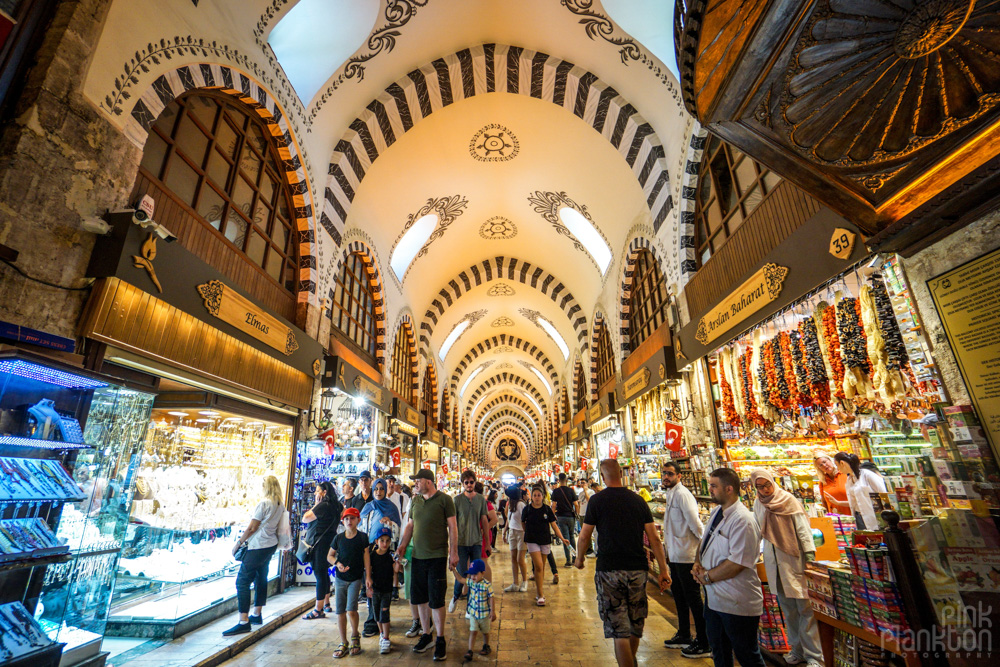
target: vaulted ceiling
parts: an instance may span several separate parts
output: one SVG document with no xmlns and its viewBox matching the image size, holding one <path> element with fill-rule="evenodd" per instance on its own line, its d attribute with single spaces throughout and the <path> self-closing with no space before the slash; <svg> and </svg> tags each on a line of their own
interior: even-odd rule
<svg viewBox="0 0 1000 667">
<path fill-rule="evenodd" d="M 466 419 L 479 444 L 478 460 L 486 466 L 498 459 L 487 447 L 509 437 L 522 442 L 524 465 L 536 455 L 563 386 L 573 393 L 573 362 L 581 357 L 589 376 L 589 348 L 595 311 L 617 318 L 622 256 L 636 229 L 669 229 L 674 210 L 691 121 L 683 110 L 675 77 L 654 54 L 669 52 L 670 23 L 661 0 L 418 0 L 250 0 L 238 3 L 170 1 L 139 10 L 134 2 L 115 1 L 86 86 L 87 94 L 100 101 L 135 51 L 184 34 L 203 46 L 158 67 L 165 73 L 182 63 L 229 61 L 259 82 L 283 109 L 292 147 L 298 149 L 308 186 L 302 202 L 310 207 L 317 286 L 306 299 L 322 299 L 349 242 L 362 242 L 375 257 L 385 295 L 389 342 L 403 313 L 411 316 L 423 367 L 434 364 L 440 390 Z M 404 235 L 430 213 L 438 215 L 432 234 L 409 253 L 417 256 L 407 264 Z M 630 35 L 612 20 L 616 14 L 640 35 Z M 125 103 L 115 122 L 127 124 L 131 106 Z M 138 72 L 135 95 L 141 94 L 147 74 Z M 239 51 L 236 61 L 223 46 Z"/>
</svg>

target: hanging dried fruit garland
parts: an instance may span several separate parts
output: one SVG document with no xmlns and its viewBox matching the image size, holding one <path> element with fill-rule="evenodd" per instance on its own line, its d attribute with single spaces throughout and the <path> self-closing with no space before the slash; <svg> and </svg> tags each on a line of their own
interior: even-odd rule
<svg viewBox="0 0 1000 667">
<path fill-rule="evenodd" d="M 827 307 L 822 311 L 823 337 L 827 348 L 829 360 L 833 374 L 834 396 L 839 399 L 845 399 L 843 388 L 845 369 L 838 336 L 836 311 L 835 307 Z"/>
<path fill-rule="evenodd" d="M 748 348 L 746 352 L 739 357 L 738 363 L 740 376 L 740 380 L 742 384 L 745 410 L 747 421 L 751 426 L 765 427 L 766 423 L 762 416 L 759 414 L 754 396 L 750 366 L 751 366 L 752 348 Z"/>
<path fill-rule="evenodd" d="M 785 378 L 780 347 L 777 336 L 764 342 L 761 351 L 761 360 L 764 367 L 763 377 L 767 377 L 767 390 L 765 394 L 769 404 L 777 410 L 787 410 L 789 406 L 790 393 Z"/>
<path fill-rule="evenodd" d="M 800 347 L 812 399 L 812 403 L 817 406 L 826 407 L 831 406 L 831 396 L 828 378 L 820 344 L 816 324 L 812 318 L 807 318 L 799 324 Z"/>
<path fill-rule="evenodd" d="M 803 352 L 800 330 L 795 329 L 786 334 L 789 340 L 791 358 L 797 394 L 797 404 L 802 407 L 811 407 L 813 403 L 811 395 L 811 387 L 808 380 L 808 373 Z"/>
<path fill-rule="evenodd" d="M 837 304 L 836 311 L 837 331 L 844 360 L 845 376 L 843 387 L 845 395 L 850 400 L 857 396 L 863 399 L 868 397 L 870 388 L 868 377 L 871 371 L 867 349 L 867 339 L 861 321 L 860 304 L 857 298 L 846 297 Z"/>
<path fill-rule="evenodd" d="M 886 365 L 889 370 L 901 370 L 909 366 L 908 355 L 888 293 L 882 280 L 872 275 L 870 279 L 871 295 L 874 300 L 879 329 L 884 340 L 887 359 Z"/>
<path fill-rule="evenodd" d="M 780 360 L 783 373 L 783 378 L 787 397 L 786 401 L 787 405 L 785 409 L 796 409 L 800 403 L 800 398 L 798 388 L 793 356 L 791 346 L 791 339 L 788 332 L 781 331 L 776 339 L 776 345 L 775 354 Z"/>
<path fill-rule="evenodd" d="M 722 397 L 722 405 L 725 421 L 731 426 L 735 428 L 739 426 L 740 422 L 736 409 L 732 388 L 727 378 L 724 370 L 722 361 L 720 356 L 717 367 Z"/>
</svg>

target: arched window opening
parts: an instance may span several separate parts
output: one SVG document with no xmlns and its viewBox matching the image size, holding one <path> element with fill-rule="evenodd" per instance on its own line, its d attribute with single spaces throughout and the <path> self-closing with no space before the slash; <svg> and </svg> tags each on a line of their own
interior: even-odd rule
<svg viewBox="0 0 1000 667">
<path fill-rule="evenodd" d="M 140 176 L 144 177 L 257 266 L 265 276 L 293 294 L 297 291 L 298 259 L 293 199 L 285 178 L 285 170 L 274 140 L 262 119 L 235 99 L 221 93 L 200 90 L 187 93 L 170 102 L 150 129 L 140 168 Z"/>
<path fill-rule="evenodd" d="M 414 405 L 413 392 L 413 369 L 412 365 L 413 351 L 410 338 L 407 334 L 406 325 L 402 324 L 398 329 L 393 347 L 391 389 L 409 403 Z"/>
<path fill-rule="evenodd" d="M 434 371 L 432 366 L 428 364 L 424 376 L 422 387 L 422 411 L 425 415 L 428 423 L 432 425 L 436 422 L 437 408 L 436 393 L 433 380 Z"/>
<path fill-rule="evenodd" d="M 708 136 L 700 169 L 695 214 L 697 254 L 699 265 L 704 264 L 728 239 L 759 204 L 783 180 L 780 176 L 750 158 L 734 147 L 724 143 L 716 137 Z"/>
<path fill-rule="evenodd" d="M 598 389 L 615 376 L 614 356 L 611 343 L 610 334 L 603 318 L 598 320 L 596 326 L 598 327 L 596 357 L 596 385 Z"/>
<path fill-rule="evenodd" d="M 575 375 L 575 380 L 574 384 L 576 391 L 574 410 L 574 414 L 587 407 L 589 398 L 589 393 L 583 368 L 582 362 L 578 359 L 576 362 L 574 371 Z"/>
<path fill-rule="evenodd" d="M 376 357 L 377 327 L 372 283 L 369 276 L 365 259 L 360 253 L 352 253 L 345 260 L 337 277 L 333 303 L 331 309 L 331 318 L 333 327 L 344 335 L 349 342 L 353 343 L 374 368 L 378 366 Z"/>
<path fill-rule="evenodd" d="M 660 326 L 666 321 L 668 304 L 666 285 L 658 263 L 650 251 L 644 249 L 639 251 L 635 261 L 630 296 L 629 323 L 629 339 L 630 351 L 634 351 Z"/>
</svg>

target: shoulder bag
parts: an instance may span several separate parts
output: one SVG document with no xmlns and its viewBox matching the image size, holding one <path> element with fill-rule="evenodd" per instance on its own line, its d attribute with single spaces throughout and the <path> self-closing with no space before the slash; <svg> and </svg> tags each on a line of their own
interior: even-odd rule
<svg viewBox="0 0 1000 667">
<path fill-rule="evenodd" d="M 312 562 L 314 554 L 314 545 L 309 545 L 303 536 L 300 540 L 299 546 L 296 552 L 296 557 L 300 563 L 304 565 Z M 331 523 L 320 535 L 317 539 L 317 544 L 321 541 L 323 536 L 333 527 L 334 523 Z"/>
</svg>

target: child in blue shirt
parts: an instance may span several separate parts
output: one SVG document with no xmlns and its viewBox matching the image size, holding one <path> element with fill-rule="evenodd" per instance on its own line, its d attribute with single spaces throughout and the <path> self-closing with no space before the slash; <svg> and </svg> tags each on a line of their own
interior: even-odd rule
<svg viewBox="0 0 1000 667">
<path fill-rule="evenodd" d="M 489 644 L 490 622 L 496 620 L 496 613 L 493 607 L 493 591 L 491 582 L 485 579 L 485 562 L 481 559 L 475 559 L 469 565 L 467 577 L 462 577 L 456 569 L 452 568 L 454 574 L 458 582 L 468 586 L 467 611 L 466 615 L 470 620 L 470 626 L 469 649 L 462 659 L 465 663 L 473 660 L 473 648 L 479 632 L 483 634 L 484 643 L 480 655 L 488 656 L 492 652 Z"/>
</svg>

